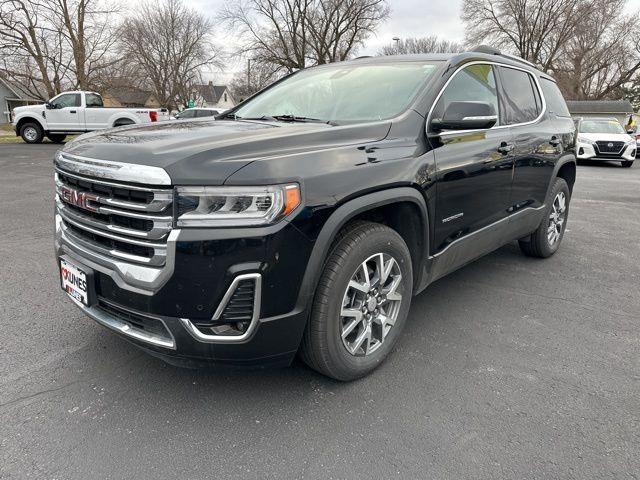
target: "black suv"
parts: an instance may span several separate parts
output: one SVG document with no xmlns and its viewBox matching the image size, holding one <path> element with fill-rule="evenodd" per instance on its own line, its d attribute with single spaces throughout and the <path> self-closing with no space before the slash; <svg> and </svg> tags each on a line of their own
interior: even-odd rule
<svg viewBox="0 0 640 480">
<path fill-rule="evenodd" d="M 485 48 L 460 54 L 364 58 L 301 70 L 279 81 L 217 119 L 190 120 L 125 127 L 83 135 L 56 154 L 56 246 L 64 291 L 86 314 L 151 353 L 171 363 L 192 366 L 214 363 L 249 365 L 287 365 L 298 352 L 307 365 L 331 377 L 346 381 L 369 373 L 388 355 L 403 330 L 412 298 L 435 280 L 516 238 L 527 256 L 550 257 L 562 241 L 575 175 L 575 128 L 555 81 L 522 60 Z"/>
</svg>

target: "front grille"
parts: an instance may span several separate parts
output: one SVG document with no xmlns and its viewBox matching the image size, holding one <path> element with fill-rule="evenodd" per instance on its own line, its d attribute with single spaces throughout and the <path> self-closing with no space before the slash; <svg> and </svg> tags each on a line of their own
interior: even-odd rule
<svg viewBox="0 0 640 480">
<path fill-rule="evenodd" d="M 625 143 L 621 141 L 597 141 L 595 142 L 598 152 L 601 154 L 613 155 L 617 155 L 621 153 L 625 145 Z"/>
<path fill-rule="evenodd" d="M 241 280 L 238 284 L 234 292 L 223 311 L 219 319 L 221 322 L 238 322 L 251 321 L 253 316 L 255 287 L 255 280 Z"/>
<path fill-rule="evenodd" d="M 173 190 L 169 187 L 150 187 L 120 183 L 68 172 L 56 167 L 56 210 L 62 219 L 67 240 L 79 248 L 107 257 L 145 265 L 162 267 L 166 262 L 167 240 L 172 227 L 173 203 Z"/>
</svg>

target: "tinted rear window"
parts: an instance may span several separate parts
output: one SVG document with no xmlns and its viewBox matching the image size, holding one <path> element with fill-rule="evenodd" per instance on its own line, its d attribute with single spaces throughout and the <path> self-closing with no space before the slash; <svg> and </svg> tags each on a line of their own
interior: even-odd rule
<svg viewBox="0 0 640 480">
<path fill-rule="evenodd" d="M 540 82 L 541 86 L 547 105 L 548 111 L 558 116 L 565 117 L 570 117 L 571 115 L 561 92 L 555 82 L 541 77 Z"/>
<path fill-rule="evenodd" d="M 510 125 L 528 122 L 535 120 L 541 112 L 537 93 L 532 80 L 531 75 L 524 71 L 505 67 L 499 67 L 502 86 L 504 97 L 502 102 L 504 118 L 504 124 Z"/>
</svg>

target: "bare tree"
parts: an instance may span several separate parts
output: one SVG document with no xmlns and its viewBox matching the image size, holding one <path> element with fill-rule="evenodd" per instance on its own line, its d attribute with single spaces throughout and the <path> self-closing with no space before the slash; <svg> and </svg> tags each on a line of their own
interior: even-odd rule
<svg viewBox="0 0 640 480">
<path fill-rule="evenodd" d="M 114 61 L 110 53 L 116 38 L 113 34 L 113 15 L 115 11 L 110 0 L 0 0 L 0 51 L 3 55 L 3 69 L 8 76 L 18 81 L 33 94 L 53 96 L 66 87 L 88 89 L 99 76 L 101 70 Z"/>
<path fill-rule="evenodd" d="M 238 53 L 275 65 L 280 69 L 289 72 L 311 65 L 322 64 L 345 59 L 354 54 L 357 50 L 374 31 L 379 23 L 388 17 L 389 10 L 385 0 L 246 0 L 235 4 L 227 4 L 220 13 L 221 20 L 232 30 L 239 33 L 243 43 Z"/>
<path fill-rule="evenodd" d="M 270 63 L 263 62 L 258 59 L 249 59 L 245 68 L 236 74 L 230 83 L 230 88 L 233 93 L 234 99 L 241 101 L 251 96 L 269 85 L 281 77 L 278 66 Z"/>
<path fill-rule="evenodd" d="M 564 45 L 573 36 L 577 19 L 576 15 L 580 0 L 465 0 L 461 17 L 467 28 L 466 43 L 471 44 L 488 43 L 496 47 L 511 50 L 523 58 L 540 66 L 544 70 L 550 69 Z"/>
<path fill-rule="evenodd" d="M 64 47 L 62 43 L 61 34 L 50 21 L 45 9 L 45 3 L 29 0 L 0 0 L 0 52 L 3 58 L 3 63 L 1 67 L 6 75 L 15 80 L 20 82 L 36 99 L 44 94 L 50 97 L 56 94 L 61 90 L 63 80 L 66 76 L 69 66 L 64 57 Z"/>
<path fill-rule="evenodd" d="M 463 46 L 459 43 L 439 38 L 435 35 L 425 37 L 400 39 L 381 48 L 377 54 L 382 55 L 415 54 L 424 53 L 454 53 L 463 51 Z"/>
<path fill-rule="evenodd" d="M 145 74 L 157 98 L 164 106 L 173 107 L 187 99 L 193 84 L 200 81 L 203 68 L 220 66 L 221 58 L 220 50 L 212 44 L 210 37 L 213 27 L 212 22 L 202 14 L 188 8 L 179 0 L 164 0 L 160 2 L 146 2 L 140 6 L 135 16 L 125 21 L 122 27 L 120 35 L 123 53 L 136 63 Z"/>
<path fill-rule="evenodd" d="M 627 0 L 466 0 L 461 17 L 467 28 L 466 44 L 488 43 L 516 54 L 538 65 L 542 70 L 555 75 L 565 96 L 572 99 L 602 99 L 618 94 L 635 76 L 640 68 L 640 28 L 637 15 L 623 15 Z"/>
</svg>

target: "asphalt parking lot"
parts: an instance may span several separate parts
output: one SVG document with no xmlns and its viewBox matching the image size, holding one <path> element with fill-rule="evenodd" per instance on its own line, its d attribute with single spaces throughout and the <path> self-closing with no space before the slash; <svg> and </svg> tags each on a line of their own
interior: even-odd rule
<svg viewBox="0 0 640 480">
<path fill-rule="evenodd" d="M 559 253 L 548 261 L 525 258 L 513 243 L 437 282 L 414 300 L 407 327 L 395 352 L 381 368 L 363 380 L 347 384 L 333 382 L 298 364 L 286 369 L 261 371 L 196 371 L 174 368 L 146 355 L 82 315 L 60 292 L 52 245 L 52 159 L 56 146 L 0 145 L 0 263 L 4 271 L 0 285 L 0 479 L 9 479 L 284 478 L 575 479 L 598 478 L 639 479 L 640 459 L 640 164 L 626 170 L 616 165 L 580 166 L 566 235 Z"/>
</svg>

